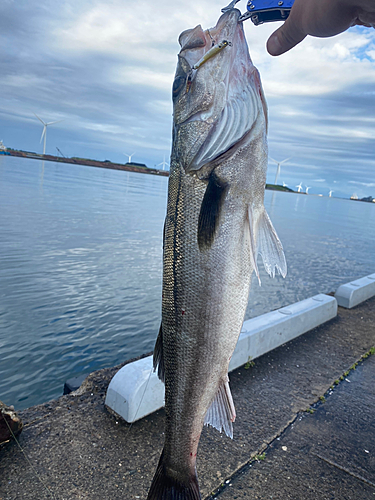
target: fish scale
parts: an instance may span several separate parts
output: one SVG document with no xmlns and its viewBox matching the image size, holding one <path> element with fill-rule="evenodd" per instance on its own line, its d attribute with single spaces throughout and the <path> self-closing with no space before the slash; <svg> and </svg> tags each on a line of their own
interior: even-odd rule
<svg viewBox="0 0 375 500">
<path fill-rule="evenodd" d="M 232 437 L 235 410 L 228 382 L 228 366 L 242 327 L 253 270 L 257 271 L 257 253 L 261 253 L 267 270 L 273 275 L 276 269 L 285 276 L 286 266 L 282 248 L 263 205 L 267 160 L 266 130 L 267 126 L 266 106 L 258 74 L 251 61 L 237 10 L 233 8 L 222 15 L 215 28 L 204 32 L 200 26 L 182 33 L 179 39 L 181 46 L 173 91 L 174 111 L 173 138 L 166 219 L 164 232 L 162 322 L 154 353 L 154 366 L 165 385 L 165 403 L 166 419 L 164 448 L 148 496 L 148 500 L 200 500 L 196 466 L 196 459 L 200 435 L 204 424 L 210 425 Z M 212 41 L 222 44 L 216 51 Z"/>
</svg>

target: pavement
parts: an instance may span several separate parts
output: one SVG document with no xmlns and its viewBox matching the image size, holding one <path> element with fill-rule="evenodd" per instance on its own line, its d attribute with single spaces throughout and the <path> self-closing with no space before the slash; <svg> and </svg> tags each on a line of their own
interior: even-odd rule
<svg viewBox="0 0 375 500">
<path fill-rule="evenodd" d="M 197 466 L 202 498 L 222 500 L 237 499 L 264 499 L 375 500 L 375 354 L 364 357 L 375 344 L 375 297 L 351 310 L 339 308 L 338 317 L 257 359 L 253 367 L 237 369 L 230 374 L 230 384 L 237 411 L 233 441 L 211 428 L 205 427 L 200 441 Z M 164 409 L 130 425 L 112 414 L 104 406 L 106 387 L 120 366 L 92 373 L 78 391 L 42 405 L 19 412 L 25 427 L 19 438 L 21 448 L 13 441 L 0 447 L 0 500 L 31 499 L 104 499 L 117 500 L 146 499 L 163 443 Z"/>
</svg>

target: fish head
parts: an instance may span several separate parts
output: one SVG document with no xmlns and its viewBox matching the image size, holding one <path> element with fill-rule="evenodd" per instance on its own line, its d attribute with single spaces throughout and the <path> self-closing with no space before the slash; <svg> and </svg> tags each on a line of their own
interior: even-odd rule
<svg viewBox="0 0 375 500">
<path fill-rule="evenodd" d="M 192 173 L 202 178 L 208 175 L 217 159 L 239 145 L 255 127 L 263 124 L 266 130 L 267 109 L 258 72 L 251 61 L 242 25 L 239 21 L 240 10 L 232 9 L 222 15 L 214 28 L 204 31 L 200 25 L 181 34 L 179 40 L 181 47 L 173 87 L 173 134 L 174 150 L 186 172 Z"/>
</svg>

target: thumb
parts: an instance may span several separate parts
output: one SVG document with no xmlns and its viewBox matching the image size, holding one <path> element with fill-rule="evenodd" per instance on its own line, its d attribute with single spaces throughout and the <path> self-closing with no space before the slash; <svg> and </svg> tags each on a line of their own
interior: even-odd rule
<svg viewBox="0 0 375 500">
<path fill-rule="evenodd" d="M 267 42 L 267 50 L 271 56 L 277 56 L 282 54 L 286 52 L 295 46 L 299 43 L 306 37 L 306 33 L 303 33 L 294 23 L 289 17 L 284 24 L 273 33 L 270 37 Z"/>
</svg>

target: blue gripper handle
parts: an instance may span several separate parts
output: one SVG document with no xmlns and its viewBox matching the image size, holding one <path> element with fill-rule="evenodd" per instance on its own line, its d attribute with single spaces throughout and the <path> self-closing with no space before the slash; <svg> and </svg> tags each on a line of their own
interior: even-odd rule
<svg viewBox="0 0 375 500">
<path fill-rule="evenodd" d="M 251 18 L 252 22 L 256 25 L 262 24 L 267 22 L 280 21 L 286 20 L 294 3 L 294 0 L 249 0 L 247 4 L 247 12 L 242 17 L 247 19 Z"/>
</svg>

